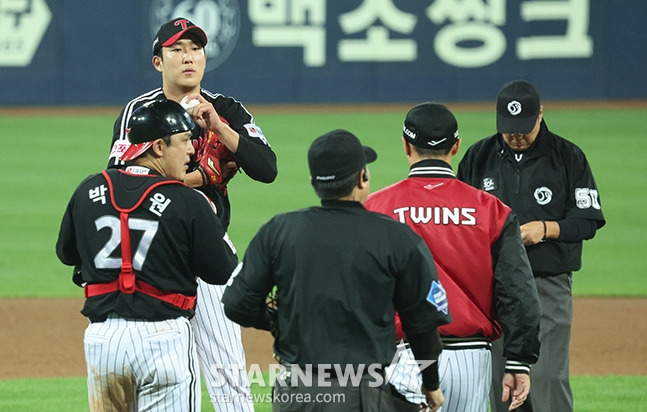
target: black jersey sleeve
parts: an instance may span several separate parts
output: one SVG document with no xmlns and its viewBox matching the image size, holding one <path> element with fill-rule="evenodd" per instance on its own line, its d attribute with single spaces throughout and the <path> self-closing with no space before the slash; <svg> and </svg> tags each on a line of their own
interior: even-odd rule
<svg viewBox="0 0 647 412">
<path fill-rule="evenodd" d="M 62 263 L 69 266 L 81 266 L 82 260 L 77 247 L 76 228 L 73 216 L 74 202 L 76 198 L 76 194 L 84 184 L 94 176 L 93 174 L 82 181 L 76 189 L 69 201 L 63 216 L 56 245 L 56 252 L 57 256 Z"/>
<path fill-rule="evenodd" d="M 218 114 L 226 119 L 230 127 L 238 133 L 240 137 L 238 148 L 234 156 L 239 166 L 253 179 L 265 183 L 270 183 L 274 181 L 278 173 L 276 156 L 260 127 L 256 125 L 253 117 L 241 103 L 232 98 L 219 95 L 212 95 L 203 95 L 211 101 Z"/>
<path fill-rule="evenodd" d="M 442 350 L 442 343 L 438 331 L 436 330 L 421 334 L 408 336 L 411 349 L 414 354 L 415 359 L 422 360 L 437 360 Z M 423 383 L 424 387 L 428 390 L 436 390 L 439 386 L 438 362 L 435 362 L 421 371 Z"/>
<path fill-rule="evenodd" d="M 559 236 L 557 240 L 565 242 L 578 242 L 584 240 L 592 239 L 594 237 L 599 225 L 599 221 L 577 218 L 568 218 L 557 221 L 560 228 Z"/>
<path fill-rule="evenodd" d="M 563 156 L 564 168 L 566 172 L 568 188 L 568 199 L 565 208 L 564 218 L 581 218 L 591 220 L 596 222 L 596 229 L 603 227 L 606 222 L 603 216 L 600 195 L 589 163 L 584 153 L 579 147 L 564 139 L 558 140 L 559 154 Z"/>
<path fill-rule="evenodd" d="M 494 278 L 494 297 L 496 311 L 504 332 L 504 355 L 508 361 L 515 361 L 530 364 L 537 362 L 539 354 L 539 325 L 541 313 L 538 294 L 531 267 L 521 238 L 518 220 L 515 214 L 511 212 L 506 221 L 499 237 L 492 247 Z"/>
<path fill-rule="evenodd" d="M 63 216 L 56 245 L 56 252 L 57 256 L 62 263 L 66 265 L 73 266 L 81 264 L 81 259 L 76 246 L 76 240 L 74 223 L 71 212 L 72 206 L 68 204 Z"/>
<path fill-rule="evenodd" d="M 192 242 L 194 247 L 190 249 L 192 255 L 191 260 L 192 266 L 191 271 L 208 283 L 217 284 L 225 284 L 230 277 L 238 262 L 235 248 L 228 235 L 223 228 L 214 211 L 210 206 L 209 201 L 201 192 L 193 191 L 199 198 L 188 211 L 192 216 L 190 221 L 193 237 Z"/>
<path fill-rule="evenodd" d="M 228 318 L 244 327 L 254 327 L 260 329 L 269 330 L 270 326 L 265 303 L 266 297 L 273 287 L 274 283 L 268 237 L 271 221 L 264 224 L 248 245 L 243 261 L 236 270 L 223 294 L 222 301 L 225 313 Z"/>
</svg>

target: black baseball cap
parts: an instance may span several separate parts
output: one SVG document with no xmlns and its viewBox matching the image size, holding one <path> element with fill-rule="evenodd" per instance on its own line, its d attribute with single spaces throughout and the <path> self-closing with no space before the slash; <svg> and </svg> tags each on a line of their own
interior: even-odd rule
<svg viewBox="0 0 647 412">
<path fill-rule="evenodd" d="M 441 104 L 430 102 L 426 102 L 418 105 L 413 108 L 408 112 L 404 122 L 403 130 L 403 134 L 406 140 L 413 145 L 418 147 L 436 150 L 448 149 L 454 145 L 458 138 L 458 127 L 456 118 L 447 107 Z"/>
<path fill-rule="evenodd" d="M 539 94 L 536 89 L 530 82 L 523 80 L 513 80 L 503 85 L 497 97 L 497 129 L 498 133 L 518 133 L 525 134 L 530 132 L 535 126 L 541 107 Z"/>
<path fill-rule="evenodd" d="M 175 43 L 187 33 L 194 33 L 198 38 L 200 40 L 203 47 L 207 44 L 207 37 L 205 32 L 186 18 L 178 17 L 161 25 L 153 41 L 153 55 L 157 55 L 162 47 L 168 47 Z"/>
<path fill-rule="evenodd" d="M 310 172 L 313 181 L 326 182 L 338 181 L 360 171 L 368 163 L 375 161 L 377 157 L 375 150 L 367 146 L 363 146 L 355 135 L 348 131 L 339 129 L 329 132 L 315 139 L 308 151 L 308 160 Z"/>
</svg>

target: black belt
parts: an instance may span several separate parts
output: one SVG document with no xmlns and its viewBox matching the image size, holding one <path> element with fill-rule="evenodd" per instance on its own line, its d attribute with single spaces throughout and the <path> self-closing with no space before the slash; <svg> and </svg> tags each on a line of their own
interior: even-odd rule
<svg viewBox="0 0 647 412">
<path fill-rule="evenodd" d="M 443 350 L 454 350 L 477 349 L 486 349 L 490 350 L 492 345 L 490 341 L 485 338 L 480 336 L 476 337 L 467 337 L 463 338 L 459 337 L 445 337 L 441 336 L 441 340 L 443 344 Z"/>
</svg>

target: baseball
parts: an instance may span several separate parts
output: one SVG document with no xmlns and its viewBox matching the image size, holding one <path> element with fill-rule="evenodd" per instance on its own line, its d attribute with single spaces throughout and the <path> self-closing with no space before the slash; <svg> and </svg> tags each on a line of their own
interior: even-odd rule
<svg viewBox="0 0 647 412">
<path fill-rule="evenodd" d="M 189 115 L 193 115 L 192 114 L 194 107 L 200 103 L 197 99 L 193 99 L 189 101 L 188 100 L 188 96 L 184 96 L 180 103 L 182 107 L 186 110 Z"/>
</svg>

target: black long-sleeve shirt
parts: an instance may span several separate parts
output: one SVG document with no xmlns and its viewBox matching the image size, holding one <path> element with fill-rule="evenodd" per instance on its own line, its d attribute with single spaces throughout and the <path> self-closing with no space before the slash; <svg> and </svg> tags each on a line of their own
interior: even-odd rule
<svg viewBox="0 0 647 412">
<path fill-rule="evenodd" d="M 260 228 L 247 249 L 242 266 L 225 291 L 222 299 L 226 315 L 243 326 L 268 327 L 264 322 L 265 300 L 268 293 L 276 284 L 279 298 L 278 321 L 279 334 L 274 343 L 275 353 L 287 362 L 300 365 L 332 364 L 347 365 L 390 364 L 395 352 L 395 329 L 393 320 L 396 309 L 400 314 L 404 330 L 412 336 L 430 334 L 431 339 L 437 339 L 436 327 L 451 321 L 445 295 L 441 291 L 433 259 L 424 241 L 409 228 L 383 215 L 367 211 L 359 202 L 324 200 L 321 207 L 312 207 L 276 216 Z M 417 356 L 428 356 L 418 351 Z"/>
</svg>

